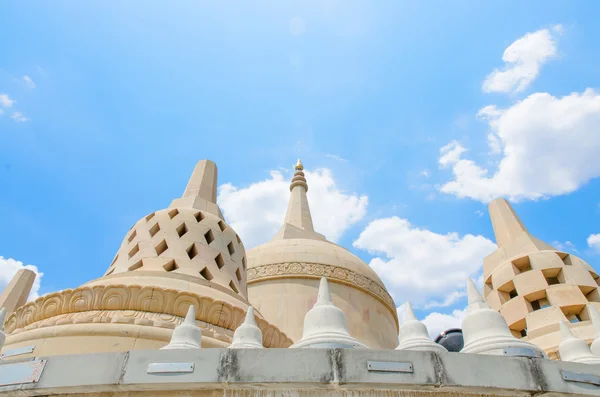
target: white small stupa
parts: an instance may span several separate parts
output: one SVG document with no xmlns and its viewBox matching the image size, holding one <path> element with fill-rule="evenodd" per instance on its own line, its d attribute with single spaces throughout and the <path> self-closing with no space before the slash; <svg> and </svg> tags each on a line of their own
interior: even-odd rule
<svg viewBox="0 0 600 397">
<path fill-rule="evenodd" d="M 595 338 L 590 347 L 593 354 L 600 357 L 600 311 L 592 304 L 588 304 L 588 309 L 591 321 L 593 325 L 594 331 L 594 338 Z"/>
<path fill-rule="evenodd" d="M 195 318 L 195 305 L 190 305 L 186 316 L 183 322 L 174 329 L 172 335 L 170 343 L 161 349 L 197 349 L 201 348 L 202 333 L 200 328 L 197 326 Z"/>
<path fill-rule="evenodd" d="M 467 314 L 462 323 L 462 327 L 464 342 L 464 346 L 461 352 L 465 353 L 499 355 L 505 355 L 505 349 L 520 348 L 529 349 L 539 356 L 547 358 L 546 354 L 538 347 L 528 342 L 517 339 L 512 334 L 504 318 L 498 311 L 491 309 L 483 299 L 476 287 L 473 281 L 469 278 L 467 281 L 467 287 L 468 303 Z"/>
<path fill-rule="evenodd" d="M 263 348 L 262 341 L 262 333 L 259 327 L 257 326 L 254 313 L 254 309 L 251 305 L 247 311 L 244 322 L 235 330 L 232 342 L 229 348 Z"/>
<path fill-rule="evenodd" d="M 0 351 L 2 350 L 5 340 L 6 336 L 4 332 L 4 325 L 6 314 L 6 308 L 4 307 L 0 309 Z M 0 361 L 2 361 L 2 359 L 0 356 Z"/>
<path fill-rule="evenodd" d="M 308 311 L 305 317 L 302 338 L 296 343 L 291 346 L 291 348 L 328 348 L 332 347 L 351 348 L 368 348 L 367 346 L 354 338 L 350 334 L 346 317 L 342 310 L 341 310 L 333 304 L 329 290 L 327 279 L 323 277 L 320 282 L 318 293 L 317 300 L 312 309 Z"/>
<path fill-rule="evenodd" d="M 443 346 L 434 342 L 429 338 L 427 327 L 422 322 L 418 321 L 411 306 L 410 302 L 406 302 L 405 307 L 405 316 L 404 321 L 400 330 L 400 342 L 396 350 L 436 351 L 441 352 L 445 352 L 448 350 Z"/>
<path fill-rule="evenodd" d="M 591 364 L 600 364 L 600 357 L 594 356 L 591 351 L 590 348 L 584 340 L 575 337 L 569 327 L 567 322 L 563 320 L 560 324 L 560 328 L 562 336 L 562 340 L 558 347 L 559 354 L 562 361 L 566 361 L 573 362 Z"/>
</svg>

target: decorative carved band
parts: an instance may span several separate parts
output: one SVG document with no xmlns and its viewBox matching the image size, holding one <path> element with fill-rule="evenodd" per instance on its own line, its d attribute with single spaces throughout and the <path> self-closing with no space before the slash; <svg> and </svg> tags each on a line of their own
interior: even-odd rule
<svg viewBox="0 0 600 397">
<path fill-rule="evenodd" d="M 316 278 L 321 277 L 325 277 L 358 287 L 367 292 L 386 304 L 396 316 L 396 308 L 393 300 L 385 288 L 378 283 L 366 277 L 348 269 L 337 266 L 305 262 L 289 262 L 263 265 L 248 269 L 247 274 L 248 285 L 262 280 L 269 279 L 287 277 L 298 277 L 307 276 Z"/>
<path fill-rule="evenodd" d="M 43 296 L 21 307 L 8 318 L 5 325 L 6 332 L 13 334 L 40 327 L 72 323 L 76 319 L 61 318 L 54 322 L 45 320 L 66 314 L 88 312 L 89 316 L 77 316 L 81 322 L 88 322 L 82 318 L 89 317 L 93 320 L 99 311 L 135 311 L 157 313 L 156 318 L 141 318 L 134 324 L 173 328 L 169 324 L 172 316 L 184 317 L 190 305 L 196 305 L 196 320 L 234 331 L 242 322 L 246 314 L 242 309 L 222 301 L 181 291 L 156 287 L 133 285 L 98 285 L 89 287 L 82 287 L 60 291 Z M 261 318 L 256 318 L 257 323 L 263 334 L 263 343 L 265 347 L 281 348 L 290 346 L 293 342 L 277 328 Z M 112 323 L 118 323 L 117 317 L 113 315 Z"/>
</svg>

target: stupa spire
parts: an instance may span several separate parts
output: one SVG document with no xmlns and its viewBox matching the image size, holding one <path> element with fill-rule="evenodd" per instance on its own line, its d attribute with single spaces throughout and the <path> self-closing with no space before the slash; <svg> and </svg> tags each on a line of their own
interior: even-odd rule
<svg viewBox="0 0 600 397">
<path fill-rule="evenodd" d="M 190 305 L 184 321 L 176 327 L 173 331 L 170 343 L 161 349 L 197 349 L 201 348 L 201 342 L 202 336 L 201 329 L 197 326 L 195 318 L 196 317 L 194 305 Z"/>
<path fill-rule="evenodd" d="M 593 304 L 589 303 L 588 306 L 588 310 L 592 323 L 594 330 L 594 340 L 590 346 L 592 353 L 597 356 L 600 356 L 600 311 Z"/>
<path fill-rule="evenodd" d="M 593 364 L 600 364 L 600 358 L 594 355 L 585 341 L 574 336 L 566 321 L 560 321 L 560 331 L 562 336 L 562 340 L 558 347 L 559 354 L 562 361 L 566 361 Z"/>
<path fill-rule="evenodd" d="M 502 247 L 508 244 L 524 233 L 528 233 L 526 228 L 507 200 L 499 197 L 491 202 L 488 207 L 496 240 L 498 246 Z"/>
<path fill-rule="evenodd" d="M 405 316 L 404 321 L 400 330 L 400 342 L 396 350 L 436 351 L 442 352 L 447 350 L 445 347 L 430 340 L 426 326 L 416 318 L 410 302 L 405 302 Z"/>
<path fill-rule="evenodd" d="M 262 341 L 262 333 L 256 323 L 253 305 L 249 306 L 243 323 L 235 330 L 232 343 L 228 348 L 263 348 Z"/>
<path fill-rule="evenodd" d="M 196 165 L 181 198 L 176 199 L 171 203 L 170 207 L 177 207 L 192 208 L 206 211 L 223 219 L 222 213 L 217 205 L 217 183 L 218 173 L 216 164 L 209 160 L 201 160 Z"/>
<path fill-rule="evenodd" d="M 308 186 L 303 170 L 304 166 L 299 158 L 294 167 L 295 171 L 290 186 L 290 196 L 287 211 L 282 229 L 274 236 L 273 240 L 292 238 L 305 238 L 325 240 L 324 236 L 315 232 L 307 196 Z"/>
</svg>

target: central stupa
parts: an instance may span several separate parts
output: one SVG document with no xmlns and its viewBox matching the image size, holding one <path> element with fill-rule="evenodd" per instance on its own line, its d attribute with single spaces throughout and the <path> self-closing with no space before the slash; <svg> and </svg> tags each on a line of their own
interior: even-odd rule
<svg viewBox="0 0 600 397">
<path fill-rule="evenodd" d="M 302 338 L 303 320 L 307 312 L 314 306 L 321 277 L 328 278 L 333 303 L 347 315 L 350 335 L 373 349 L 394 349 L 398 344 L 398 322 L 395 304 L 378 275 L 363 261 L 344 248 L 328 241 L 324 236 L 315 231 L 307 197 L 308 186 L 303 169 L 302 163 L 298 160 L 290 187 L 290 197 L 284 224 L 271 241 L 248 251 L 248 299 L 264 317 L 296 342 Z"/>
</svg>

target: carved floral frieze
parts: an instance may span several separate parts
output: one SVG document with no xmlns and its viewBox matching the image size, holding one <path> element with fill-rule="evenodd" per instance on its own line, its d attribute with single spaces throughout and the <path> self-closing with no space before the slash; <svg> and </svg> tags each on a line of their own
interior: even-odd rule
<svg viewBox="0 0 600 397">
<path fill-rule="evenodd" d="M 69 324 L 106 322 L 121 323 L 169 328 L 174 328 L 186 314 L 189 306 L 193 304 L 196 308 L 196 320 L 223 329 L 233 331 L 242 323 L 245 313 L 242 309 L 222 301 L 177 290 L 135 285 L 99 285 L 65 290 L 46 295 L 17 309 L 6 321 L 5 330 L 9 335 L 36 328 Z M 290 346 L 293 342 L 277 328 L 261 318 L 257 318 L 257 323 L 263 334 L 263 342 L 266 347 L 281 348 Z"/>
</svg>

